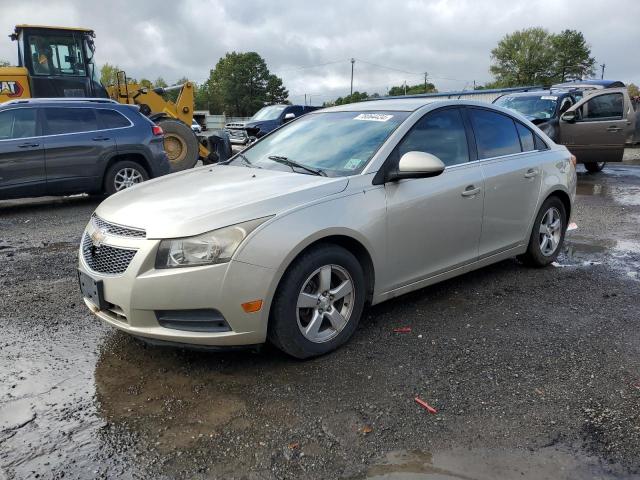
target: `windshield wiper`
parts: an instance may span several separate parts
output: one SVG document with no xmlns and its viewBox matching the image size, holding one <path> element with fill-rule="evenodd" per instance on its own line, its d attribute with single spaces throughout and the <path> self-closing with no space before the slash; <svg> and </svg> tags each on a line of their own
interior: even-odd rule
<svg viewBox="0 0 640 480">
<path fill-rule="evenodd" d="M 236 156 L 239 157 L 248 168 L 260 168 L 258 167 L 254 167 L 253 163 L 242 153 L 240 152 L 241 153 L 237 153 Z M 230 160 L 224 163 L 228 163 L 232 160 Z"/>
<path fill-rule="evenodd" d="M 273 161 L 290 167 L 294 172 L 294 168 L 299 168 L 304 170 L 314 175 L 323 176 L 328 176 L 323 170 L 310 167 L 292 160 L 287 157 L 278 155 L 272 155 L 267 157 L 269 159 Z"/>
</svg>

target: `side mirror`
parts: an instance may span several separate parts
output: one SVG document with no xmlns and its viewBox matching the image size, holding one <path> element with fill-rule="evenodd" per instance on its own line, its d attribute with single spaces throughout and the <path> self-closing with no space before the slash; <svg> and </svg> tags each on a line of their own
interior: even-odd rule
<svg viewBox="0 0 640 480">
<path fill-rule="evenodd" d="M 566 122 L 571 123 L 575 122 L 577 119 L 577 115 L 575 111 L 575 110 L 571 111 L 567 111 L 561 115 L 561 119 Z"/>
<path fill-rule="evenodd" d="M 406 178 L 425 178 L 439 175 L 445 170 L 445 164 L 436 156 L 429 153 L 417 151 L 411 151 L 404 154 L 400 159 L 397 170 L 388 174 L 388 181 L 393 181 Z"/>
<path fill-rule="evenodd" d="M 284 122 L 287 122 L 295 118 L 295 114 L 291 112 L 286 114 L 285 114 L 284 118 Z"/>
</svg>

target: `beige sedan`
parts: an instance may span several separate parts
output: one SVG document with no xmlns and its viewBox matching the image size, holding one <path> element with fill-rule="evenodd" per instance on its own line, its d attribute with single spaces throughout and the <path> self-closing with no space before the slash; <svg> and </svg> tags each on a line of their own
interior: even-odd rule
<svg viewBox="0 0 640 480">
<path fill-rule="evenodd" d="M 326 109 L 302 116 L 260 140 L 224 164 L 181 172 L 136 186 L 104 200 L 89 221 L 80 246 L 79 277 L 84 300 L 91 311 L 110 325 L 148 341 L 221 347 L 259 344 L 269 340 L 289 354 L 302 359 L 336 349 L 353 335 L 365 307 L 516 255 L 533 267 L 549 265 L 560 251 L 576 190 L 575 159 L 520 115 L 501 108 L 473 102 L 405 99 L 365 102 Z"/>
</svg>

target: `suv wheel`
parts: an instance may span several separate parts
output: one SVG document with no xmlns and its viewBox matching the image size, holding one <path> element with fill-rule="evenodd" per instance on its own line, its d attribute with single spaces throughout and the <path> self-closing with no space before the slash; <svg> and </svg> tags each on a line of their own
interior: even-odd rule
<svg viewBox="0 0 640 480">
<path fill-rule="evenodd" d="M 557 258 L 564 240 L 567 224 L 566 212 L 565 207 L 561 200 L 555 196 L 550 196 L 543 204 L 536 217 L 526 253 L 519 257 L 525 264 L 536 267 L 543 267 L 549 265 Z"/>
<path fill-rule="evenodd" d="M 586 162 L 588 163 L 584 163 L 584 165 L 587 171 L 591 173 L 596 173 L 602 171 L 604 167 L 606 164 L 606 162 Z"/>
<path fill-rule="evenodd" d="M 355 331 L 364 307 L 365 283 L 363 269 L 355 256 L 343 248 L 335 245 L 321 245 L 305 253 L 294 262 L 283 278 L 276 293 L 269 323 L 269 339 L 279 348 L 288 354 L 297 358 L 307 358 L 324 354 L 337 348 L 348 340 Z"/>
<path fill-rule="evenodd" d="M 131 161 L 121 161 L 117 162 L 109 168 L 105 176 L 104 187 L 105 192 L 110 195 L 125 189 L 149 179 L 149 176 L 146 170 L 138 163 Z"/>
</svg>

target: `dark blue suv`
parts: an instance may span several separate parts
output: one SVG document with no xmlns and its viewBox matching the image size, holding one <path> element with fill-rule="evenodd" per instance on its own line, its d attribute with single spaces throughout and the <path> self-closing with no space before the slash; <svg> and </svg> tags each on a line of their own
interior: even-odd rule
<svg viewBox="0 0 640 480">
<path fill-rule="evenodd" d="M 0 199 L 49 195 L 63 195 L 81 193 L 104 193 L 111 194 L 145 180 L 163 175 L 170 172 L 170 167 L 163 145 L 163 130 L 139 112 L 137 106 L 123 105 L 107 99 L 31 99 L 13 101 L 0 104 Z"/>
</svg>

